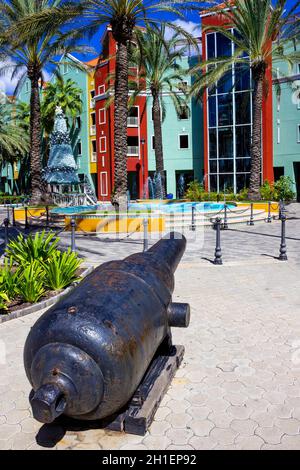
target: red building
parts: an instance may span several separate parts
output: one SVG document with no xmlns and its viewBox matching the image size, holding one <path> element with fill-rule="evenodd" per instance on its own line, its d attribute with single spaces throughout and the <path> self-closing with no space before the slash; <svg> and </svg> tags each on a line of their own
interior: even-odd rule
<svg viewBox="0 0 300 470">
<path fill-rule="evenodd" d="M 213 191 L 222 191 L 229 188 L 237 192 L 245 187 L 249 187 L 250 163 L 250 152 L 252 125 L 252 98 L 253 94 L 250 65 L 249 61 L 249 69 L 246 73 L 237 66 L 232 67 L 232 73 L 227 74 L 226 78 L 217 84 L 212 89 L 205 91 L 203 102 L 204 124 L 204 168 L 206 189 Z M 234 51 L 234 43 L 223 35 L 210 30 L 209 27 L 228 25 L 228 18 L 208 10 L 201 15 L 202 25 L 208 28 L 202 35 L 202 54 L 204 60 L 233 55 Z M 267 97 L 264 98 L 262 114 L 262 181 L 268 180 L 273 183 L 273 156 L 272 91 L 272 66 L 270 62 L 267 74 L 269 84 Z"/>
<path fill-rule="evenodd" d="M 110 95 L 108 90 L 113 88 L 113 79 L 111 78 L 115 72 L 116 43 L 112 35 L 111 28 L 107 27 L 102 42 L 103 49 L 101 57 L 95 73 L 95 100 L 96 120 L 98 183 L 98 200 L 109 201 L 114 187 L 114 104 L 106 106 L 107 101 Z M 129 112 L 127 134 L 128 149 L 127 154 L 128 187 L 131 199 L 137 199 L 147 195 L 148 164 L 147 151 L 147 128 L 146 95 L 142 94 L 136 98 L 132 107 Z"/>
</svg>

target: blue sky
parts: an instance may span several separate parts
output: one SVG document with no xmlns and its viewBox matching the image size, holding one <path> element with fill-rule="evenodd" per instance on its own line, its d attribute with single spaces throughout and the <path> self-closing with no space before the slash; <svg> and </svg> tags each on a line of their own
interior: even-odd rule
<svg viewBox="0 0 300 470">
<path fill-rule="evenodd" d="M 183 27 L 195 35 L 199 36 L 201 33 L 200 21 L 199 14 L 195 12 L 190 12 L 186 14 L 185 19 L 175 19 L 174 15 L 166 14 L 163 15 L 164 18 L 169 21 L 174 21 L 182 27 Z M 89 43 L 95 49 L 95 53 L 83 56 L 84 55 L 73 54 L 77 57 L 82 60 L 89 60 L 94 57 L 101 52 L 101 47 L 100 40 L 104 30 L 102 26 Z M 8 76 L 0 78 L 0 89 L 4 90 L 8 94 L 12 93 L 15 87 L 15 82 L 12 82 Z M 294 5 L 296 0 L 288 0 L 287 4 L 290 8 L 293 4 Z"/>
</svg>

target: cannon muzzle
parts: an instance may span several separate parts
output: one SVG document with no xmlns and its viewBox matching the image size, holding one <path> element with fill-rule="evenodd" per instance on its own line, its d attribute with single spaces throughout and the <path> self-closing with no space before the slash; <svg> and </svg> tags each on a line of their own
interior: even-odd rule
<svg viewBox="0 0 300 470">
<path fill-rule="evenodd" d="M 43 423 L 50 423 L 54 421 L 59 415 L 63 414 L 66 407 L 66 400 L 64 395 L 60 389 L 56 384 L 45 384 L 39 388 L 36 392 L 31 395 L 30 399 L 30 403 L 32 407 L 33 416 L 37 420 Z"/>
</svg>

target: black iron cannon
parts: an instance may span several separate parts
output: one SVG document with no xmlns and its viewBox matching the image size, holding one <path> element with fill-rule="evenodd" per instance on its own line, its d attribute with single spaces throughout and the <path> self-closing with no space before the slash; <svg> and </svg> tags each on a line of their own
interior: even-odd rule
<svg viewBox="0 0 300 470">
<path fill-rule="evenodd" d="M 30 399 L 34 417 L 44 423 L 49 423 L 62 414 L 78 419 L 93 420 L 105 418 L 120 410 L 132 397 L 160 345 L 171 338 L 170 326 L 187 327 L 189 323 L 189 305 L 172 303 L 171 298 L 174 288 L 174 273 L 185 249 L 186 241 L 181 234 L 171 233 L 156 244 L 146 252 L 132 255 L 121 261 L 107 262 L 96 269 L 75 288 L 71 293 L 42 315 L 32 328 L 26 342 L 24 352 L 24 362 L 27 376 L 33 388 Z"/>
</svg>

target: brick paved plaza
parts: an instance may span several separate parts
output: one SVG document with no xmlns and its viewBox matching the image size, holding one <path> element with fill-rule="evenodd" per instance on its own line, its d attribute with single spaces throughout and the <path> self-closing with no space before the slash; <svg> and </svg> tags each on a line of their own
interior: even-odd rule
<svg viewBox="0 0 300 470">
<path fill-rule="evenodd" d="M 175 301 L 189 302 L 192 309 L 191 326 L 187 329 L 173 329 L 174 342 L 186 346 L 184 361 L 158 411 L 149 433 L 144 437 L 128 435 L 83 427 L 65 429 L 62 425 L 41 425 L 32 418 L 28 400 L 30 387 L 24 374 L 22 356 L 24 342 L 29 330 L 41 313 L 35 313 L 0 325 L 1 347 L 6 350 L 6 359 L 0 366 L 0 449 L 251 449 L 300 449 L 300 210 L 296 204 L 289 209 L 287 232 L 288 263 L 278 261 L 280 222 L 275 221 L 271 224 L 259 223 L 253 227 L 239 226 L 222 234 L 223 266 L 213 266 L 209 260 L 213 258 L 215 232 L 207 231 L 188 243 L 187 251 L 176 273 Z M 119 258 L 141 249 L 140 240 L 120 242 L 82 237 L 76 241 L 81 254 L 88 257 L 88 262 L 95 265 L 108 259 Z M 69 235 L 64 235 L 62 243 L 67 244 Z"/>
</svg>

